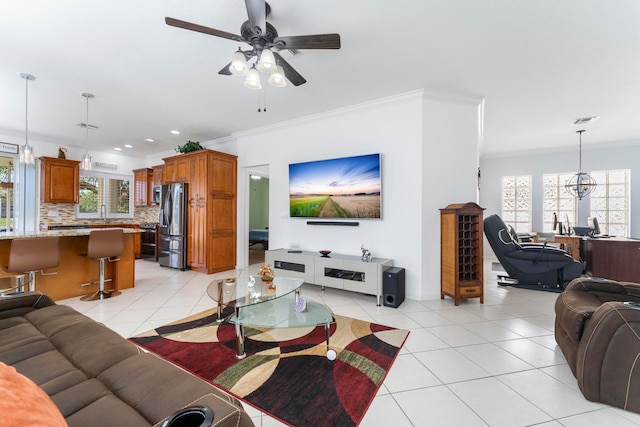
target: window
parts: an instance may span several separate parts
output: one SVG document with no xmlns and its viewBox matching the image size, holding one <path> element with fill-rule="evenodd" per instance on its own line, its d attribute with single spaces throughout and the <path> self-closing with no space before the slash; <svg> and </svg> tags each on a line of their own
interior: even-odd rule
<svg viewBox="0 0 640 427">
<path fill-rule="evenodd" d="M 531 230 L 531 175 L 524 176 L 502 176 L 502 218 L 504 222 L 512 226 L 519 233 L 529 233 Z"/>
<path fill-rule="evenodd" d="M 133 218 L 133 201 L 131 195 L 131 177 L 127 176 L 107 174 L 98 172 L 88 171 L 83 171 L 80 177 L 80 194 L 77 215 L 78 218 Z"/>
<path fill-rule="evenodd" d="M 597 186 L 591 195 L 590 202 L 590 215 L 596 217 L 602 234 L 627 237 L 629 234 L 629 217 L 630 195 L 629 190 L 630 174 L 630 170 L 598 171 L 589 173 L 596 180 Z"/>
<path fill-rule="evenodd" d="M 573 174 L 568 173 L 564 174 L 543 174 L 543 231 L 548 232 L 553 232 L 553 214 L 556 213 L 558 221 L 565 223 L 568 217 L 571 226 L 577 225 L 576 210 L 576 199 L 566 190 L 565 185 Z"/>
</svg>

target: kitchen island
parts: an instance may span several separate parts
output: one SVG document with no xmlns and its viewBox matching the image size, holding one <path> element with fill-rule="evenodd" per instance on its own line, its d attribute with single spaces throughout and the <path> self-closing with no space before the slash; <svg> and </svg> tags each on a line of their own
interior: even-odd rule
<svg viewBox="0 0 640 427">
<path fill-rule="evenodd" d="M 82 284 L 97 281 L 99 277 L 99 261 L 85 257 L 87 249 L 89 235 L 92 230 L 88 228 L 82 229 L 58 230 L 45 231 L 29 234 L 18 234 L 10 232 L 0 233 L 0 266 L 6 266 L 8 262 L 11 241 L 15 239 L 52 237 L 56 236 L 60 237 L 59 242 L 60 262 L 58 267 L 46 270 L 46 273 L 56 272 L 55 276 L 36 274 L 36 290 L 48 295 L 54 300 L 58 300 L 90 294 L 97 290 L 98 284 L 83 287 Z M 138 229 L 123 228 L 124 250 L 118 262 L 105 262 L 105 277 L 112 280 L 105 284 L 106 289 L 118 290 L 133 288 L 135 276 L 135 237 L 142 231 Z M 0 269 L 0 278 L 15 276 Z"/>
</svg>

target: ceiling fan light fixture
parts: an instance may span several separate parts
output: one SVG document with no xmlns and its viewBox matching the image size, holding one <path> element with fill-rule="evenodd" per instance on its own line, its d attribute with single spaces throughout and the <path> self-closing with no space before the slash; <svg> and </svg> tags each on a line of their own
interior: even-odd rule
<svg viewBox="0 0 640 427">
<path fill-rule="evenodd" d="M 233 74 L 243 76 L 247 75 L 248 69 L 246 59 L 244 54 L 240 48 L 234 54 L 231 63 L 229 67 L 229 71 Z"/>
<path fill-rule="evenodd" d="M 245 87 L 254 90 L 258 90 L 262 88 L 260 80 L 260 76 L 254 64 L 254 65 L 248 72 L 245 79 L 244 84 Z"/>
<path fill-rule="evenodd" d="M 282 87 L 286 86 L 286 81 L 283 68 L 282 66 L 277 66 L 275 71 L 270 75 L 268 80 L 269 84 L 275 87 Z"/>
<path fill-rule="evenodd" d="M 275 57 L 271 51 L 271 50 L 264 48 L 260 56 L 257 67 L 261 71 L 267 73 L 271 73 L 276 71 L 277 66 L 276 62 Z"/>
</svg>

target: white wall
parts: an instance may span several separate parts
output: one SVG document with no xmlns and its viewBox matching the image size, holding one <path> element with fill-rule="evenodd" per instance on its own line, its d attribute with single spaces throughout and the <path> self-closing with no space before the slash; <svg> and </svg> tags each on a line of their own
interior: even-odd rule
<svg viewBox="0 0 640 427">
<path fill-rule="evenodd" d="M 270 248 L 300 247 L 305 250 L 329 249 L 335 252 L 359 256 L 362 243 L 371 250 L 373 256 L 393 259 L 395 265 L 406 268 L 406 292 L 409 299 L 439 298 L 440 246 L 439 208 L 454 202 L 475 200 L 475 181 L 478 119 L 477 106 L 448 100 L 424 100 L 421 91 L 271 127 L 235 135 L 239 159 L 238 232 L 238 265 L 246 265 L 246 240 L 242 237 L 246 228 L 247 171 L 257 165 L 269 165 L 270 189 Z M 290 163 L 366 154 L 382 153 L 382 220 L 359 220 L 359 227 L 323 226 L 307 225 L 305 219 L 289 218 L 288 167 Z M 436 146 L 446 145 L 447 156 L 440 156 Z M 452 180 L 451 185 L 440 189 L 443 176 Z M 423 107 L 428 111 L 428 118 L 423 115 Z M 459 171 L 469 166 L 471 171 Z M 425 131 L 426 123 L 431 127 Z M 429 280 L 424 279 L 425 271 Z"/>
<path fill-rule="evenodd" d="M 546 173 L 574 173 L 578 171 L 579 163 L 579 153 L 576 149 L 569 151 L 561 151 L 549 153 L 524 153 L 519 155 L 485 158 L 481 158 L 482 181 L 480 193 L 481 205 L 486 208 L 485 215 L 494 214 L 501 215 L 501 176 L 532 175 L 532 231 L 541 231 L 543 222 L 542 215 L 542 176 Z M 640 142 L 611 143 L 604 146 L 592 147 L 583 146 L 582 155 L 582 165 L 584 171 L 631 169 L 630 192 L 631 196 L 630 237 L 640 237 L 640 194 L 638 190 L 640 186 Z M 589 214 L 589 196 L 580 202 L 578 206 L 578 225 L 586 225 L 586 221 Z"/>
<path fill-rule="evenodd" d="M 482 115 L 482 100 L 477 98 L 426 94 L 424 101 L 422 115 L 423 119 L 422 186 L 423 201 L 422 206 L 422 279 L 423 283 L 421 299 L 433 299 L 440 294 L 440 209 L 454 203 L 478 202 L 477 182 L 478 148 L 481 139 L 480 130 L 480 119 Z"/>
</svg>

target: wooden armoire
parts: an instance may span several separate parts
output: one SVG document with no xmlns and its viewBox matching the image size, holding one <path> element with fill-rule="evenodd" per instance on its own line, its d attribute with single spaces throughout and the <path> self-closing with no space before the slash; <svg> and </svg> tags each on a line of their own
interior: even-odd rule
<svg viewBox="0 0 640 427">
<path fill-rule="evenodd" d="M 447 205 L 449 206 L 441 210 L 441 300 L 446 295 L 454 299 L 454 303 L 457 307 L 460 299 L 473 298 L 480 298 L 480 303 L 483 303 L 483 208 L 473 202 Z"/>
</svg>

